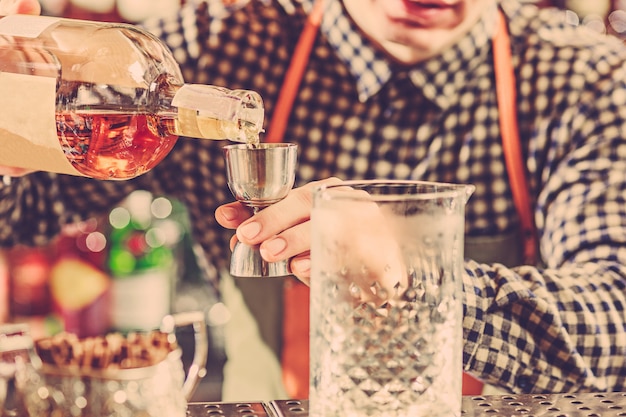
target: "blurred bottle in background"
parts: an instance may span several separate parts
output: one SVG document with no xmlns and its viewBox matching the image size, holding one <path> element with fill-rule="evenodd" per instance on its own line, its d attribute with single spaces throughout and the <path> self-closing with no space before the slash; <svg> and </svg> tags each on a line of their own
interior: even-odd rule
<svg viewBox="0 0 626 417">
<path fill-rule="evenodd" d="M 51 306 L 51 300 L 48 285 L 49 274 L 51 263 L 49 248 L 45 247 L 36 247 L 18 246 L 8 251 L 8 272 L 10 279 L 9 287 L 10 291 L 10 311 L 13 316 L 26 317 L 44 315 L 50 312 Z"/>
<path fill-rule="evenodd" d="M 52 302 L 52 313 L 59 322 L 59 327 L 66 331 L 74 333 L 81 337 L 87 337 L 100 335 L 108 331 L 111 325 L 111 279 L 105 268 L 105 259 L 107 247 L 107 239 L 102 230 L 103 222 L 97 219 L 90 219 L 86 221 L 66 226 L 58 237 L 50 246 L 49 250 L 51 254 L 52 262 L 49 275 L 49 285 Z"/>
<path fill-rule="evenodd" d="M 157 329 L 163 317 L 171 312 L 181 265 L 181 241 L 186 232 L 184 222 L 186 212 L 181 204 L 165 197 L 154 197 L 151 193 L 144 191 L 134 191 L 123 204 L 113 209 L 109 215 L 106 227 L 109 245 L 106 263 L 106 268 L 110 273 L 112 280 L 112 289 L 111 322 L 113 329 L 122 331 Z"/>
</svg>

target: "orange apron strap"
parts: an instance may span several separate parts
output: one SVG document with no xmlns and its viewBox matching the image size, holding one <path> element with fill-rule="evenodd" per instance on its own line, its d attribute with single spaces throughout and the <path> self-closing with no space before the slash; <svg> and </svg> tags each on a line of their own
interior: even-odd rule
<svg viewBox="0 0 626 417">
<path fill-rule="evenodd" d="M 530 195 L 521 147 L 517 117 L 516 94 L 516 82 L 512 62 L 510 40 L 507 24 L 501 11 L 498 15 L 498 28 L 493 40 L 493 50 L 496 81 L 496 90 L 498 103 L 500 127 L 504 156 L 515 206 L 519 217 L 524 250 L 523 257 L 525 263 L 531 265 L 536 264 L 537 258 L 536 237 L 532 206 L 530 199 Z"/>
<path fill-rule="evenodd" d="M 309 288 L 297 279 L 287 277 L 283 291 L 283 310 L 281 359 L 282 379 L 289 397 L 297 399 L 307 399 L 309 394 Z M 312 10 L 309 14 L 304 28 L 298 41 L 277 100 L 273 115 L 268 130 L 267 142 L 279 142 L 283 141 L 286 128 L 293 104 L 316 37 L 321 23 L 325 4 L 325 0 L 316 0 Z"/>
<path fill-rule="evenodd" d="M 307 399 L 309 395 L 309 355 L 310 351 L 309 340 L 309 298 L 310 294 L 309 287 L 295 278 L 290 277 L 285 280 L 283 291 L 283 332 L 281 358 L 283 384 L 291 399 Z"/>
<path fill-rule="evenodd" d="M 523 258 L 525 262 L 531 265 L 535 264 L 537 258 L 535 236 L 535 227 L 532 213 L 529 190 L 521 147 L 517 117 L 516 91 L 516 83 L 512 61 L 510 41 L 506 20 L 503 14 L 499 10 L 497 28 L 493 40 L 493 49 L 499 119 L 504 157 L 515 206 L 520 220 L 521 233 L 523 241 Z M 482 393 L 483 383 L 465 372 L 463 376 L 463 395 L 477 395 Z"/>
<path fill-rule="evenodd" d="M 296 94 L 297 94 L 304 71 L 308 63 L 309 57 L 322 20 L 325 0 L 317 0 L 314 5 L 312 10 L 308 16 L 305 26 L 301 34 L 295 49 L 275 106 L 268 130 L 268 136 L 265 142 L 279 142 L 283 141 L 286 128 Z"/>
</svg>

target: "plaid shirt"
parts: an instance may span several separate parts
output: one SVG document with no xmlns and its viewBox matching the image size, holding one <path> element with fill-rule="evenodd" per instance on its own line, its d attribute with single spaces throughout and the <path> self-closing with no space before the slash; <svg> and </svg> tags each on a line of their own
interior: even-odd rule
<svg viewBox="0 0 626 417">
<path fill-rule="evenodd" d="M 465 262 L 464 366 L 491 384 L 516 392 L 559 392 L 577 390 L 626 390 L 626 141 L 626 77 L 624 63 L 626 51 L 618 41 L 567 25 L 562 14 L 521 4 L 514 0 L 503 0 L 500 5 L 508 19 L 518 90 L 518 118 L 544 269 L 529 266 L 507 267 L 499 263 Z M 491 43 L 496 10 L 487 10 L 475 28 L 456 45 L 435 58 L 408 68 L 392 63 L 363 38 L 345 14 L 340 0 L 330 0 L 289 122 L 286 139 L 300 144 L 298 184 L 326 177 L 415 179 L 475 184 L 476 189 L 467 207 L 467 240 L 517 231 L 518 223 L 505 168 L 500 140 Z M 189 210 L 196 238 L 212 264 L 222 268 L 229 256 L 228 241 L 233 232 L 220 229 L 212 216 L 217 206 L 232 199 L 226 184 L 221 142 L 181 139 L 172 153 L 150 173 L 128 182 L 110 182 L 43 173 L 17 178 L 0 190 L 0 243 L 40 243 L 59 231 L 60 224 L 103 213 L 133 189 L 140 188 L 181 198 Z M 219 0 L 186 5 L 177 17 L 147 25 L 172 48 L 187 81 L 256 90 L 264 97 L 268 121 L 311 1 L 271 0 L 238 1 L 226 9 Z"/>
</svg>

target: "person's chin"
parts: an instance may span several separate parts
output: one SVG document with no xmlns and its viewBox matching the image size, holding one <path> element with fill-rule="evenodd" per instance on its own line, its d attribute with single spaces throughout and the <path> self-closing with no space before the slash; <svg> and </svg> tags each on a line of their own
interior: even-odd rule
<svg viewBox="0 0 626 417">
<path fill-rule="evenodd" d="M 449 36 L 449 30 L 437 28 L 430 28 L 414 25 L 399 24 L 396 22 L 390 22 L 385 26 L 383 38 L 387 41 L 416 49 L 421 49 L 428 50 Z"/>
<path fill-rule="evenodd" d="M 412 65 L 436 55 L 440 47 L 432 42 L 432 35 L 424 34 L 420 36 L 410 36 L 405 32 L 401 33 L 386 32 L 383 37 L 383 41 L 381 45 L 383 49 L 392 60 L 404 65 Z"/>
</svg>

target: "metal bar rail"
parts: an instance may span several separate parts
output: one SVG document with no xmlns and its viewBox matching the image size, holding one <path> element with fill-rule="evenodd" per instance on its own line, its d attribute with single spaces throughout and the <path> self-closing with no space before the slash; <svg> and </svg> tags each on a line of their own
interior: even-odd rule
<svg viewBox="0 0 626 417">
<path fill-rule="evenodd" d="M 522 394 L 479 396 L 467 396 L 463 398 L 462 411 L 461 417 L 597 417 L 626 417 L 626 393 L 580 393 L 576 394 Z M 189 417 L 308 417 L 308 400 L 276 400 L 267 402 L 251 402 L 225 403 L 213 402 L 189 404 L 187 415 Z"/>
</svg>

